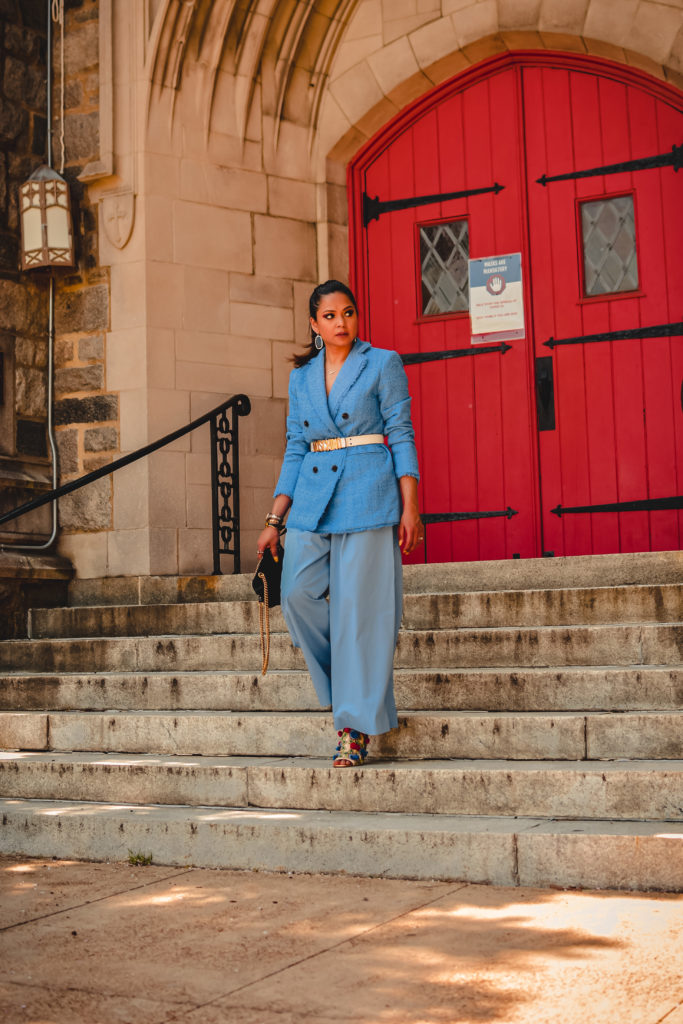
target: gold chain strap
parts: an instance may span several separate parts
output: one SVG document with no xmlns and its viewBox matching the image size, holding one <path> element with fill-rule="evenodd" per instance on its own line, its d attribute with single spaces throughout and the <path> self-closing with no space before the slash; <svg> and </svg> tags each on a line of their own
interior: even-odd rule
<svg viewBox="0 0 683 1024">
<path fill-rule="evenodd" d="M 260 638 L 262 658 L 262 675 L 266 675 L 269 661 L 270 635 L 269 624 L 269 607 L 268 584 L 264 573 L 259 572 L 257 576 L 262 580 L 264 589 L 264 601 L 259 603 L 259 616 Z M 265 637 L 264 634 L 264 618 L 265 620 Z"/>
</svg>

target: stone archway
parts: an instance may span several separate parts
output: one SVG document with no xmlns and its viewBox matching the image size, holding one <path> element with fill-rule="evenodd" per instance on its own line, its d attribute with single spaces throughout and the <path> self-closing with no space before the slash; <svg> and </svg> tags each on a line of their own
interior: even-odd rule
<svg viewBox="0 0 683 1024">
<path fill-rule="evenodd" d="M 448 561 L 678 549 L 680 525 L 675 503 L 681 487 L 680 349 L 675 311 L 683 256 L 676 228 L 683 214 L 675 170 L 683 120 L 683 94 L 625 65 L 576 54 L 522 50 L 484 60 L 415 101 L 361 149 L 351 165 L 353 260 L 352 286 L 360 301 L 362 336 L 374 345 L 398 350 L 406 358 L 421 469 L 421 505 L 433 529 L 428 531 L 430 560 Z M 472 338 L 467 260 L 471 258 L 504 270 L 524 309 L 524 331 Z M 511 260 L 505 254 L 520 254 L 517 277 Z"/>
<path fill-rule="evenodd" d="M 343 253 L 348 250 L 348 239 L 338 220 L 339 189 L 346 187 L 346 169 L 350 160 L 371 137 L 398 115 L 403 108 L 456 75 L 495 55 L 522 50 L 542 50 L 598 57 L 637 69 L 679 88 L 683 88 L 683 12 L 671 9 L 662 14 L 662 5 L 642 4 L 638 14 L 624 4 L 582 3 L 540 3 L 530 12 L 528 3 L 468 4 L 448 17 L 424 17 L 424 24 L 415 26 L 406 18 L 406 30 L 384 45 L 372 45 L 378 34 L 368 25 L 366 35 L 354 34 L 354 22 L 341 46 L 322 107 L 313 164 L 318 180 L 325 180 L 329 219 L 326 241 L 332 267 L 344 274 L 346 270 Z M 356 21 L 375 1 L 367 0 L 356 11 Z M 354 47 L 361 59 L 353 60 Z"/>
<path fill-rule="evenodd" d="M 251 0 L 239 5 L 229 0 L 164 0 L 151 11 L 146 67 L 148 133 L 155 141 L 185 123 L 185 141 L 198 148 L 212 149 L 220 161 L 249 167 L 255 143 L 261 144 L 265 166 L 294 168 L 300 178 L 320 184 L 316 213 L 320 274 L 347 272 L 344 197 L 346 164 L 360 147 L 409 103 L 479 61 L 506 51 L 537 49 L 581 53 L 626 64 L 683 88 L 683 11 L 647 0 L 637 6 L 594 0 L 489 0 L 485 2 L 434 0 L 431 11 L 418 10 L 418 3 L 391 4 L 382 0 L 334 0 L 323 8 L 309 0 Z M 192 120 L 189 140 L 186 125 Z"/>
</svg>

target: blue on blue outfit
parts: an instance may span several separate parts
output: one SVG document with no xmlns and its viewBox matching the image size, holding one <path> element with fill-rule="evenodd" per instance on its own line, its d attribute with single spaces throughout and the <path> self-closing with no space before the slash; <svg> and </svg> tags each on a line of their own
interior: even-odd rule
<svg viewBox="0 0 683 1024">
<path fill-rule="evenodd" d="M 292 497 L 282 578 L 282 610 L 294 644 L 302 649 L 321 705 L 333 707 L 335 728 L 349 728 L 376 735 L 398 725 L 393 690 L 393 658 L 402 611 L 402 567 L 396 532 L 402 509 L 398 477 L 419 475 L 407 379 L 399 354 L 356 340 L 327 396 L 325 386 L 325 361 L 322 354 L 290 373 L 286 450 L 275 493 Z M 382 433 L 389 445 L 377 443 L 329 452 L 310 452 L 310 442 L 320 439 Z"/>
</svg>

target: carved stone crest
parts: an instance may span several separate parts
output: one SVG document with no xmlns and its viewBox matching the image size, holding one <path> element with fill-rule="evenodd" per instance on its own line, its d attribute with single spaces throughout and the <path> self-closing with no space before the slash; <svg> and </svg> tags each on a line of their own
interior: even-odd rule
<svg viewBox="0 0 683 1024">
<path fill-rule="evenodd" d="M 132 233 L 135 211 L 135 196 L 131 188 L 103 195 L 102 200 L 102 213 L 103 227 L 107 238 L 115 247 L 122 249 L 127 243 Z"/>
</svg>

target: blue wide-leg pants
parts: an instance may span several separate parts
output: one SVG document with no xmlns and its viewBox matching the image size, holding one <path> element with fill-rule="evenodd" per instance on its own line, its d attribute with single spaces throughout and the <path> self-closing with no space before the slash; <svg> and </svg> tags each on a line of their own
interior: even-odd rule
<svg viewBox="0 0 683 1024">
<path fill-rule="evenodd" d="M 393 688 L 393 659 L 402 612 L 402 566 L 396 527 L 388 527 L 346 534 L 315 533 L 291 529 L 287 532 L 281 591 L 282 610 L 294 645 L 302 649 L 321 706 L 332 705 L 335 729 L 348 727 L 373 735 L 388 731 L 398 725 Z"/>
</svg>

